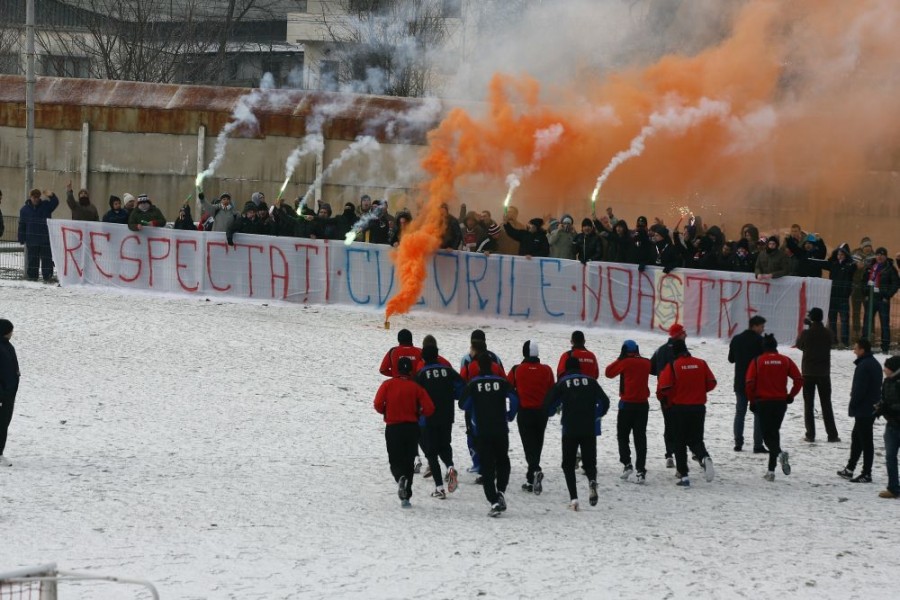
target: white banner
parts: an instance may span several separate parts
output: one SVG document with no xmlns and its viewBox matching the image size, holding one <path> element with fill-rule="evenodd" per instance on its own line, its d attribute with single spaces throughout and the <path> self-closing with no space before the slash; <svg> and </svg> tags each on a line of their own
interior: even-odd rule
<svg viewBox="0 0 900 600">
<path fill-rule="evenodd" d="M 665 332 L 675 321 L 683 324 L 691 336 L 727 339 L 746 327 L 750 317 L 759 314 L 767 319 L 766 329 L 784 343 L 792 343 L 809 308 L 819 306 L 827 313 L 831 281 L 825 279 L 787 277 L 775 280 L 756 280 L 752 274 L 678 269 L 668 274 L 653 266 L 640 273 L 634 265 L 596 262 L 586 265 L 568 260 L 442 251 L 429 259 L 428 280 L 415 310 L 611 328 Z M 126 288 L 193 296 L 215 296 L 325 304 L 334 303 L 383 308 L 398 286 L 389 246 L 356 243 L 346 247 L 342 242 L 235 234 L 233 248 L 227 245 L 224 234 L 155 228 L 133 233 L 126 226 L 52 219 L 48 221 L 54 259 L 61 284 Z"/>
</svg>

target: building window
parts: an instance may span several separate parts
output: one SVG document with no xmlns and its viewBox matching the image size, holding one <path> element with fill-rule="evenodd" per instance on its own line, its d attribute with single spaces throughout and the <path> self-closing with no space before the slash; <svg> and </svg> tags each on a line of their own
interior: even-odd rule
<svg viewBox="0 0 900 600">
<path fill-rule="evenodd" d="M 442 0 L 442 16 L 446 18 L 461 18 L 462 14 L 462 0 Z"/>
<path fill-rule="evenodd" d="M 8 53 L 0 54 L 0 73 L 7 74 L 21 74 L 21 63 L 19 54 Z"/>
<path fill-rule="evenodd" d="M 325 91 L 336 91 L 338 88 L 338 73 L 339 65 L 338 61 L 330 60 L 324 60 L 320 62 L 320 82 L 319 89 Z"/>
<path fill-rule="evenodd" d="M 86 57 L 82 57 L 51 55 L 40 55 L 41 73 L 45 76 L 84 78 L 90 77 L 90 59 Z"/>
</svg>

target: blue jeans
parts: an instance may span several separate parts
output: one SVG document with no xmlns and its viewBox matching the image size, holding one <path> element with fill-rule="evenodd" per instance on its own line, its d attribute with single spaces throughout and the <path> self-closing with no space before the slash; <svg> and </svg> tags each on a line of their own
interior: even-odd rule
<svg viewBox="0 0 900 600">
<path fill-rule="evenodd" d="M 735 392 L 736 398 L 736 411 L 734 421 L 734 438 L 736 446 L 742 446 L 744 441 L 744 432 L 745 418 L 748 408 L 748 400 L 744 392 Z M 753 440 L 754 448 L 758 448 L 764 445 L 760 422 L 756 415 L 753 415 Z"/>
<path fill-rule="evenodd" d="M 898 450 L 900 450 L 900 427 L 889 423 L 885 426 L 884 436 L 886 465 L 888 477 L 888 482 L 887 489 L 895 494 L 900 494 L 900 478 L 898 478 Z"/>
</svg>

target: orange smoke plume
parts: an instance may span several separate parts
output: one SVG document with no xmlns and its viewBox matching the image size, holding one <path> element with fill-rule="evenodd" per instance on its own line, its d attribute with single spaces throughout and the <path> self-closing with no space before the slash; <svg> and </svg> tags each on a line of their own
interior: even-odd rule
<svg viewBox="0 0 900 600">
<path fill-rule="evenodd" d="M 875 216 L 900 216 L 900 203 L 887 202 L 900 192 L 900 182 L 890 175 L 900 169 L 900 116 L 895 107 L 900 88 L 900 48 L 894 37 L 900 23 L 900 4 L 892 0 L 796 0 L 790 4 L 772 0 L 749 0 L 736 15 L 728 38 L 692 56 L 666 55 L 650 66 L 623 69 L 600 78 L 586 72 L 569 86 L 544 89 L 536 79 L 498 74 L 491 80 L 486 107 L 478 117 L 455 108 L 431 135 L 423 165 L 427 173 L 424 210 L 404 236 L 395 259 L 400 271 L 401 292 L 388 303 L 388 316 L 406 311 L 419 299 L 425 276 L 425 261 L 437 249 L 442 228 L 440 205 L 460 198 L 470 206 L 499 209 L 505 193 L 505 175 L 532 159 L 536 132 L 559 123 L 563 136 L 516 193 L 516 204 L 525 217 L 567 211 L 578 217 L 590 213 L 589 195 L 604 167 L 659 115 L 712 102 L 727 105 L 727 113 L 697 121 L 685 129 L 660 129 L 646 139 L 642 154 L 620 165 L 601 190 L 600 207 L 611 206 L 630 223 L 640 214 L 674 219 L 685 205 L 736 238 L 742 222 L 753 222 L 764 230 L 797 222 L 828 237 L 834 247 L 854 234 L 881 235 L 886 242 L 897 224 Z"/>
</svg>

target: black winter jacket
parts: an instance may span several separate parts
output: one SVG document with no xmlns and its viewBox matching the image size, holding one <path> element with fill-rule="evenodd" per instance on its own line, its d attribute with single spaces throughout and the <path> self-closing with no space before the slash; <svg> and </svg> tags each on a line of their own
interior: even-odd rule
<svg viewBox="0 0 900 600">
<path fill-rule="evenodd" d="M 881 398 L 881 388 L 883 380 L 882 366 L 872 354 L 868 353 L 854 361 L 856 367 L 852 382 L 851 395 L 847 416 L 864 418 L 874 416 L 874 408 Z"/>
</svg>

